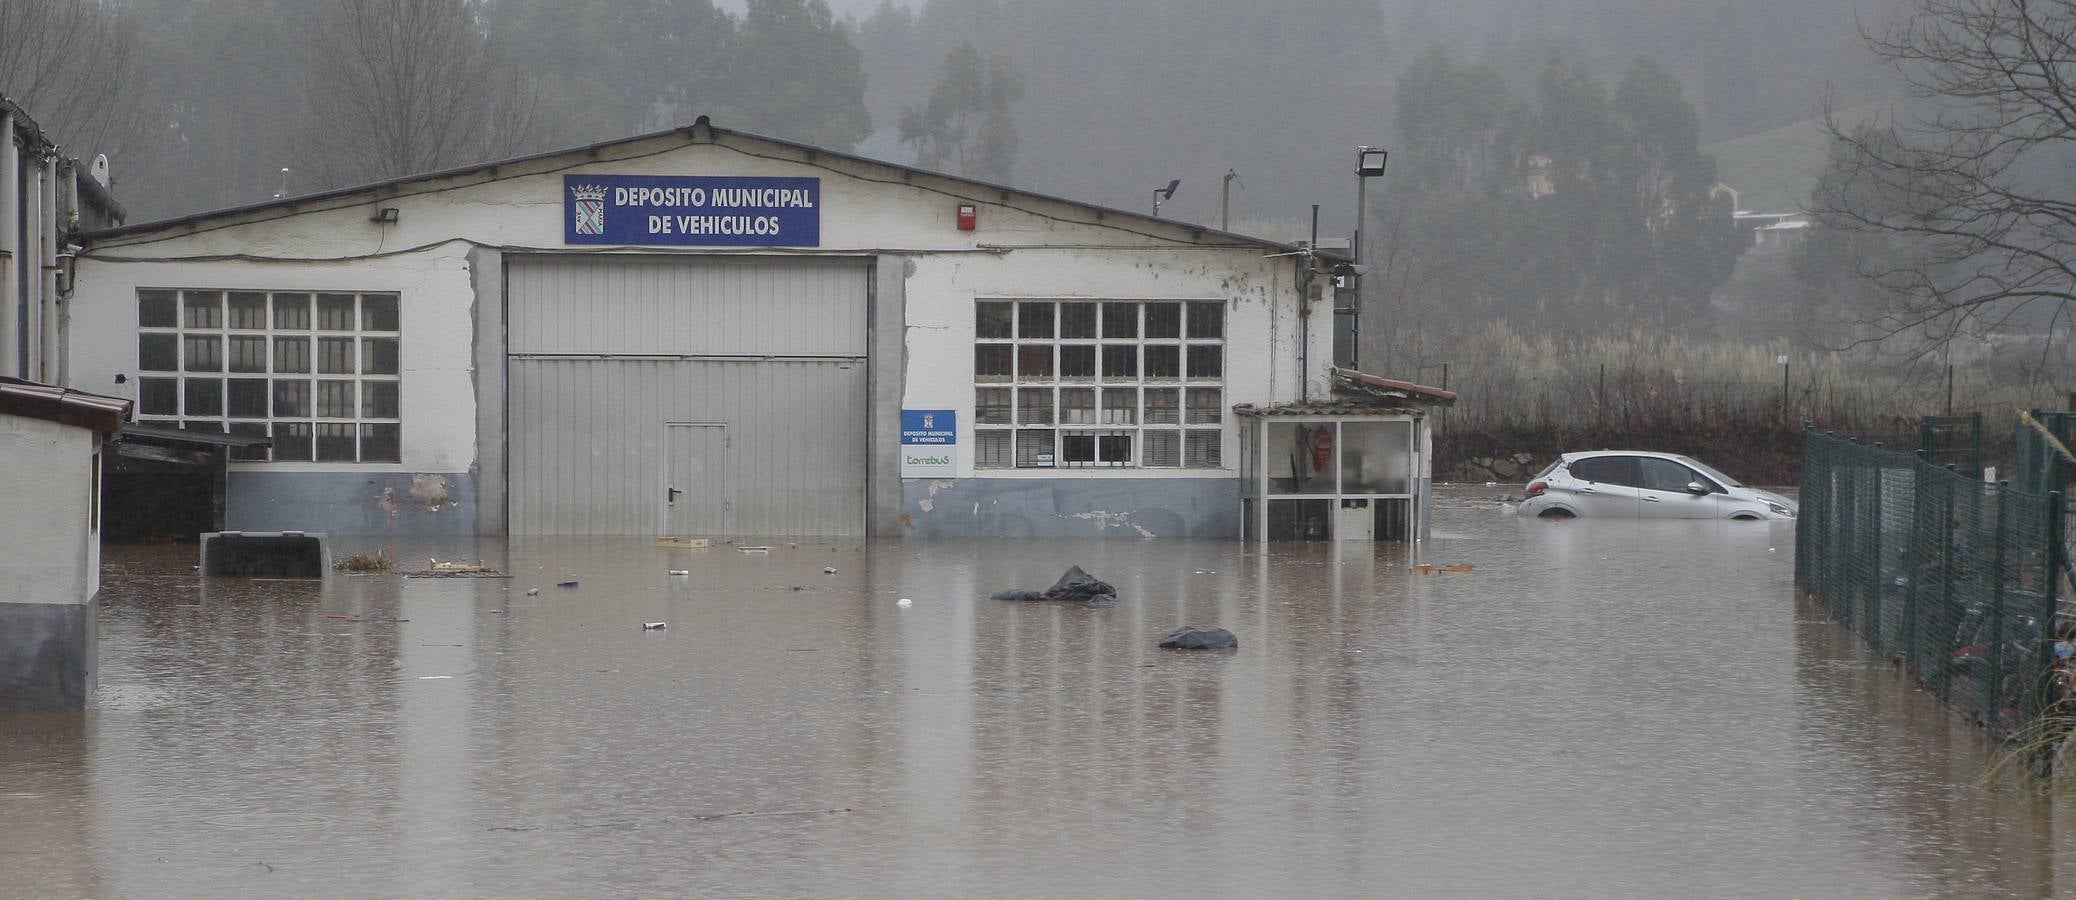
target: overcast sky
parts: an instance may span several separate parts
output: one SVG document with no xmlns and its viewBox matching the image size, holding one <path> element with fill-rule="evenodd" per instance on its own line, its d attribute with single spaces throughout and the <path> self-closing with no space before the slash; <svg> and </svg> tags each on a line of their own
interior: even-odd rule
<svg viewBox="0 0 2076 900">
<path fill-rule="evenodd" d="M 862 19 L 868 16 L 880 6 L 882 0 L 826 0 L 832 10 L 839 18 L 850 16 Z M 734 13 L 740 14 L 745 9 L 745 0 L 715 0 L 715 5 Z M 899 4 L 912 7 L 918 5 L 919 0 L 894 0 Z"/>
</svg>

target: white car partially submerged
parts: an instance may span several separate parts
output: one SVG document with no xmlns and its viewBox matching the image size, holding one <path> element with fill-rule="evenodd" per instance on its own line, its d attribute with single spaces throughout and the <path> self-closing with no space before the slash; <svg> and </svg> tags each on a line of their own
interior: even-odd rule
<svg viewBox="0 0 2076 900">
<path fill-rule="evenodd" d="M 1779 495 L 1747 487 L 1715 469 L 1683 455 L 1645 451 L 1596 451 L 1565 454 L 1526 485 L 1527 498 L 1519 507 L 1519 515 L 1542 517 L 1598 517 L 1772 520 L 1796 518 L 1797 504 Z"/>
</svg>

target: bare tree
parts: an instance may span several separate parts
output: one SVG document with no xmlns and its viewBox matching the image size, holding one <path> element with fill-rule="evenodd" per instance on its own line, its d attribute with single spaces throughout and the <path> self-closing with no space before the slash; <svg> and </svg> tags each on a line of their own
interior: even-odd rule
<svg viewBox="0 0 2076 900">
<path fill-rule="evenodd" d="M 137 34 L 129 21 L 108 0 L 0 0 L 0 94 L 20 105 L 75 156 L 103 152 L 115 156 L 138 127 L 140 106 L 129 96 L 136 70 Z"/>
<path fill-rule="evenodd" d="M 329 0 L 312 33 L 303 108 L 292 147 L 304 187 L 327 187 L 370 182 L 512 156 L 524 147 L 533 124 L 533 92 L 520 73 L 490 42 L 479 16 L 481 4 L 470 0 Z"/>
<path fill-rule="evenodd" d="M 2065 175 L 2076 158 L 2076 0 L 1917 0 L 1896 26 L 1865 39 L 1879 57 L 1902 74 L 1914 98 L 1908 108 L 1872 126 L 1826 118 L 1835 151 L 1811 205 L 1821 226 L 1848 234 L 1859 276 L 1870 281 L 1881 308 L 1862 313 L 1866 342 L 1902 337 L 1919 351 L 1943 346 L 1960 337 L 1990 338 L 2022 331 L 2049 338 L 2076 313 L 2076 187 Z"/>
</svg>

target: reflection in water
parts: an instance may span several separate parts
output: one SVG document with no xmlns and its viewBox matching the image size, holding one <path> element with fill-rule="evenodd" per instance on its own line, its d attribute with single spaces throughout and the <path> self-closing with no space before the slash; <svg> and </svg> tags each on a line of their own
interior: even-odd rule
<svg viewBox="0 0 2076 900">
<path fill-rule="evenodd" d="M 0 718 L 0 867 L 30 896 L 402 895 L 1147 896 L 1188 892 L 1259 896 L 1486 895 L 2055 895 L 2060 815 L 2003 787 L 1979 787 L 1983 742 L 1790 595 L 1792 524 L 1522 520 L 1469 501 L 1442 512 L 1421 561 L 1475 563 L 1472 575 L 1414 575 L 1403 548 L 1168 541 L 779 543 L 770 555 L 658 549 L 639 539 L 443 541 L 392 546 L 398 558 L 483 558 L 511 580 L 343 576 L 320 583 L 196 578 L 192 548 L 116 548 L 107 553 L 101 692 L 86 716 Z M 1077 562 L 1121 589 L 1116 607 L 985 601 L 1001 587 L 1043 585 Z M 1157 651 L 1157 635 L 1178 624 L 1222 624 L 1241 635 L 1237 653 Z"/>
</svg>

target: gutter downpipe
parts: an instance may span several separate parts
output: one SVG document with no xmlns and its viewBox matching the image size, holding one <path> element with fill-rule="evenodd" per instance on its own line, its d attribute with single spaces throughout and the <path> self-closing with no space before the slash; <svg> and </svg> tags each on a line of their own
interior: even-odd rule
<svg viewBox="0 0 2076 900">
<path fill-rule="evenodd" d="M 1319 205 L 1313 204 L 1311 210 L 1311 242 L 1307 247 L 1307 252 L 1294 257 L 1298 270 L 1297 284 L 1298 290 L 1298 314 L 1300 318 L 1300 402 L 1310 403 L 1310 366 L 1309 357 L 1310 335 L 1309 331 L 1312 296 L 1312 257 L 1317 252 Z"/>
<path fill-rule="evenodd" d="M 1311 314 L 1314 301 L 1314 284 L 1315 276 L 1309 259 L 1300 256 L 1296 262 L 1300 268 L 1299 288 L 1301 353 L 1300 400 L 1307 403 L 1311 402 L 1310 333 Z"/>
<path fill-rule="evenodd" d="M 70 386 L 70 333 L 72 296 L 76 291 L 75 278 L 67 277 L 60 284 L 60 276 L 65 274 L 65 259 L 70 257 L 73 236 L 78 232 L 81 220 L 78 163 L 77 159 L 61 159 L 57 166 L 58 178 L 57 226 L 54 231 L 51 281 L 57 312 L 57 385 Z"/>
<path fill-rule="evenodd" d="M 26 322 L 26 310 L 20 301 L 21 274 L 19 270 L 22 260 L 20 233 L 22 218 L 19 170 L 19 152 L 16 139 L 16 117 L 9 113 L 0 117 L 0 252 L 7 253 L 7 266 L 0 276 L 0 374 L 15 376 L 26 375 L 20 353 L 23 340 L 22 329 Z"/>
<path fill-rule="evenodd" d="M 57 240 L 59 200 L 57 165 L 58 153 L 54 152 L 45 160 L 39 176 L 38 205 L 38 225 L 39 239 L 38 276 L 42 322 L 42 345 L 40 355 L 41 380 L 48 384 L 63 385 L 59 298 L 57 294 Z"/>
</svg>

